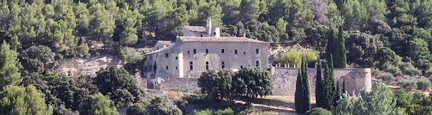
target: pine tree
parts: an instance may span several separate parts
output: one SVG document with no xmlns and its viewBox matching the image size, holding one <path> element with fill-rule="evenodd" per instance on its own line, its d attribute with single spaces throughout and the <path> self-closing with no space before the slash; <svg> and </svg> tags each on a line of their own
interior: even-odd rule
<svg viewBox="0 0 432 115">
<path fill-rule="evenodd" d="M 308 62 L 304 57 L 302 63 L 303 77 L 302 75 L 303 79 L 302 78 L 303 82 L 303 88 L 304 92 L 303 90 L 304 96 L 303 94 L 304 98 L 304 113 L 305 113 L 311 109 L 310 91 L 309 83 L 307 63 Z"/>
<path fill-rule="evenodd" d="M 303 102 L 304 98 L 303 88 L 302 73 L 303 75 L 302 69 L 299 69 L 298 72 L 297 80 L 296 82 L 295 99 L 295 108 L 297 113 L 301 114 L 305 113 L 302 111 L 304 110 L 303 106 L 304 104 L 304 100 Z"/>
<path fill-rule="evenodd" d="M 3 87 L 7 85 L 16 85 L 20 83 L 22 81 L 18 66 L 17 67 L 18 62 L 17 55 L 18 55 L 16 51 L 10 49 L 10 48 L 9 44 L 5 41 L 3 41 L 3 43 L 0 48 L 0 87 Z"/>
<path fill-rule="evenodd" d="M 322 96 L 323 86 L 321 72 L 321 64 L 319 60 L 318 59 L 317 69 L 316 67 L 317 71 L 316 76 L 315 86 L 315 90 L 316 106 L 318 107 L 322 107 L 322 98 L 321 100 Z"/>
<path fill-rule="evenodd" d="M 340 44 L 340 46 L 341 54 L 340 52 L 341 60 L 340 59 L 341 63 L 342 61 L 341 68 L 346 68 L 347 63 L 347 59 L 346 54 L 347 53 L 345 45 L 345 39 L 343 35 L 343 28 L 341 27 L 339 27 L 339 40 L 338 40 Z"/>
</svg>

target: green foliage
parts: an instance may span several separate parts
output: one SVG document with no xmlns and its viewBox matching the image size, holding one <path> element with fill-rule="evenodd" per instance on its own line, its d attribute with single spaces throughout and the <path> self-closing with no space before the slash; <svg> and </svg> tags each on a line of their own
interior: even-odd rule
<svg viewBox="0 0 432 115">
<path fill-rule="evenodd" d="M 118 54 L 121 60 L 122 59 L 124 62 L 129 63 L 135 63 L 140 61 L 143 60 L 143 56 L 136 54 L 136 52 L 132 51 L 130 51 L 125 47 L 121 48 L 120 49 L 119 54 Z"/>
<path fill-rule="evenodd" d="M 379 81 L 372 86 L 372 90 L 371 92 L 361 91 L 360 95 L 358 96 L 348 96 L 346 93 L 337 104 L 338 105 L 336 108 L 335 113 L 339 115 L 356 115 L 360 114 L 364 115 L 377 114 L 385 115 L 383 114 L 394 114 L 395 110 L 396 103 L 396 99 L 394 94 L 392 90 L 389 88 L 383 83 Z"/>
<path fill-rule="evenodd" d="M 212 110 L 208 109 L 204 109 L 206 110 L 195 111 L 194 114 L 197 115 L 212 115 Z"/>
<path fill-rule="evenodd" d="M 432 77 L 432 68 L 426 71 L 424 76 L 427 78 L 432 78 L 431 75 Z"/>
<path fill-rule="evenodd" d="M 163 97 L 157 97 L 151 101 L 151 103 L 148 107 L 148 109 L 151 115 L 181 115 L 182 113 L 182 112 L 177 106 L 173 105 L 170 101 L 166 96 L 161 96 Z"/>
<path fill-rule="evenodd" d="M 205 71 L 203 72 L 198 80 L 198 85 L 201 89 L 201 93 L 207 94 L 208 98 L 213 99 L 215 99 L 221 101 L 222 99 L 226 99 L 231 100 L 232 98 L 230 91 L 232 91 L 232 76 L 236 75 L 235 74 L 232 70 L 228 69 L 224 69 L 216 73 L 216 71 L 215 70 L 211 70 Z"/>
<path fill-rule="evenodd" d="M 346 54 L 347 52 L 345 46 L 345 39 L 342 27 L 339 27 L 338 31 L 338 35 L 336 39 L 335 40 L 334 47 L 333 56 L 335 61 L 334 62 L 334 67 L 337 68 L 346 68 L 347 62 Z"/>
<path fill-rule="evenodd" d="M 19 63 L 17 58 L 17 54 L 18 55 L 16 51 L 12 50 L 7 42 L 3 41 L 3 42 L 0 47 L 0 87 L 2 88 L 6 86 L 7 85 L 18 85 L 22 80 L 21 76 L 19 72 Z"/>
<path fill-rule="evenodd" d="M 382 69 L 386 68 L 382 66 L 382 65 L 386 64 L 384 63 L 388 63 L 392 64 L 396 62 L 397 62 L 397 56 L 395 52 L 389 48 L 387 47 L 383 47 L 379 49 L 378 49 L 377 53 L 374 58 L 378 63 L 377 64 L 379 68 Z M 380 66 L 378 65 L 381 65 L 381 66 Z"/>
<path fill-rule="evenodd" d="M 380 70 L 377 68 L 371 68 L 371 73 L 372 71 L 371 75 L 374 76 L 378 76 L 380 74 Z"/>
<path fill-rule="evenodd" d="M 110 98 L 118 108 L 125 107 L 132 104 L 133 103 L 137 102 L 145 95 L 143 89 L 142 90 L 140 86 L 138 86 L 136 79 L 131 76 L 126 70 L 122 68 L 118 68 L 114 66 L 112 66 L 105 68 L 101 68 L 98 73 L 95 79 L 94 84 L 98 87 L 100 92 L 110 97 Z"/>
<path fill-rule="evenodd" d="M 310 94 L 309 83 L 307 66 L 306 61 L 303 57 L 303 59 L 301 67 L 301 69 L 299 69 L 296 83 L 295 98 L 295 104 L 296 112 L 300 114 L 304 114 L 305 113 L 309 110 L 311 109 Z"/>
<path fill-rule="evenodd" d="M 333 70 L 333 62 L 332 55 L 331 55 L 327 58 L 328 62 L 326 64 L 324 75 L 324 79 L 322 95 L 321 101 L 322 99 L 322 105 L 317 107 L 321 107 L 324 108 L 328 110 L 333 110 L 337 100 L 337 92 L 335 80 Z"/>
<path fill-rule="evenodd" d="M 35 115 L 51 115 L 53 111 L 52 107 L 45 104 L 45 100 L 42 93 L 39 91 L 33 86 L 24 87 L 18 86 L 4 86 L 2 92 L 0 92 L 0 110 L 1 114 L 8 115 L 30 115 L 28 114 Z"/>
<path fill-rule="evenodd" d="M 99 93 L 95 95 L 91 101 L 91 103 L 90 114 L 95 115 L 115 115 L 117 114 L 117 110 L 116 109 L 112 104 L 111 100 L 103 95 Z"/>
<path fill-rule="evenodd" d="M 144 104 L 140 103 L 136 103 L 132 105 L 127 108 L 126 113 L 128 115 L 146 115 L 146 109 Z"/>
<path fill-rule="evenodd" d="M 416 68 L 412 67 L 408 68 L 405 68 L 403 72 L 405 75 L 414 76 L 421 75 L 422 74 L 421 71 Z"/>
<path fill-rule="evenodd" d="M 432 83 L 429 79 L 425 78 L 422 78 L 417 81 L 417 85 L 420 90 L 427 91 L 431 88 L 432 84 Z"/>
<path fill-rule="evenodd" d="M 301 65 L 302 58 L 306 58 L 307 62 L 314 62 L 318 60 L 318 56 L 316 52 L 312 50 L 302 49 L 290 49 L 289 51 L 285 52 L 280 56 L 279 61 L 280 62 L 283 64 L 287 64 L 294 65 L 292 64 Z"/>
<path fill-rule="evenodd" d="M 305 113 L 305 115 L 332 115 L 332 112 L 328 110 L 318 107 L 316 108 L 314 108 Z"/>
<path fill-rule="evenodd" d="M 381 73 L 381 74 L 377 76 L 377 78 L 382 80 L 383 82 L 387 84 L 391 84 L 395 79 L 393 75 L 393 74 L 385 72 L 383 73 Z"/>
<path fill-rule="evenodd" d="M 321 74 L 322 76 L 321 68 L 322 70 L 321 65 L 321 61 L 318 61 L 316 69 L 317 69 L 316 77 L 315 86 L 315 94 L 316 106 L 318 107 L 322 107 L 323 105 L 323 100 L 321 99 L 323 96 L 323 82 Z"/>
<path fill-rule="evenodd" d="M 214 113 L 214 115 L 233 115 L 234 113 L 234 112 L 231 108 L 227 108 L 223 110 L 219 110 Z"/>
<path fill-rule="evenodd" d="M 408 91 L 412 90 L 417 88 L 417 80 L 413 77 L 405 77 L 403 78 L 398 81 L 398 85 L 403 88 L 407 90 Z"/>
<path fill-rule="evenodd" d="M 22 66 L 23 66 L 25 71 L 27 71 L 31 73 L 33 72 L 37 73 L 41 73 L 45 71 L 45 69 L 52 69 L 56 66 L 58 62 L 56 61 L 55 56 L 56 55 L 49 47 L 41 45 L 37 45 L 39 46 L 32 46 L 26 49 L 21 53 L 20 54 L 20 58 Z"/>
<path fill-rule="evenodd" d="M 272 86 L 271 87 L 272 82 L 272 78 L 270 73 L 269 70 L 268 71 L 266 67 L 245 67 L 238 71 L 233 77 L 233 85 L 232 83 L 233 91 L 233 96 L 240 97 L 245 100 L 247 104 L 251 104 L 252 99 L 256 98 L 259 96 L 261 97 L 266 96 L 271 94 Z"/>
<path fill-rule="evenodd" d="M 401 70 L 397 67 L 392 65 L 388 65 L 386 69 L 384 69 L 384 72 L 387 72 L 393 74 L 395 76 L 399 76 L 403 75 Z"/>
</svg>

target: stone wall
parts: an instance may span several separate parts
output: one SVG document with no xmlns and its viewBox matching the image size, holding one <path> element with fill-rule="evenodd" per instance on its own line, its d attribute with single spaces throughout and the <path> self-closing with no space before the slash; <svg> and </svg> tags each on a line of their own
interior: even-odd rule
<svg viewBox="0 0 432 115">
<path fill-rule="evenodd" d="M 186 92 L 192 92 L 196 90 L 199 90 L 197 83 L 197 79 L 199 78 L 168 78 L 170 79 L 165 79 L 160 82 L 159 85 L 160 90 L 174 90 Z"/>
<path fill-rule="evenodd" d="M 355 92 L 356 94 L 360 92 L 363 88 L 367 91 L 370 91 L 372 86 L 371 81 L 371 72 L 370 68 L 347 68 L 345 69 L 334 69 L 335 80 L 336 79 L 342 86 L 343 79 L 346 79 L 347 93 L 351 94 Z M 273 95 L 285 95 L 294 96 L 295 92 L 296 83 L 298 68 L 288 68 L 272 67 L 271 72 L 274 79 L 273 84 Z M 311 94 L 314 95 L 315 93 L 316 69 L 314 68 L 308 68 L 310 88 L 311 90 Z M 322 72 L 324 72 L 324 69 L 322 69 Z M 324 77 L 324 75 L 321 76 Z"/>
<path fill-rule="evenodd" d="M 372 86 L 371 79 L 371 72 L 370 68 L 348 68 L 344 69 L 335 69 L 334 72 L 336 80 L 342 84 L 343 79 L 346 79 L 347 90 L 350 95 L 354 92 L 357 94 L 359 92 L 364 88 L 366 91 L 370 91 Z M 290 68 L 272 67 L 271 70 L 272 76 L 274 79 L 272 84 L 272 88 L 273 95 L 294 96 L 295 92 L 296 81 L 298 68 Z M 164 90 L 176 90 L 180 91 L 191 92 L 195 90 L 199 90 L 197 83 L 197 78 L 171 78 L 165 79 L 160 81 L 159 89 Z M 309 68 L 309 80 L 311 92 L 311 96 L 315 94 L 315 84 L 316 68 Z M 324 69 L 321 70 L 324 72 Z M 321 76 L 324 77 L 324 75 Z"/>
</svg>

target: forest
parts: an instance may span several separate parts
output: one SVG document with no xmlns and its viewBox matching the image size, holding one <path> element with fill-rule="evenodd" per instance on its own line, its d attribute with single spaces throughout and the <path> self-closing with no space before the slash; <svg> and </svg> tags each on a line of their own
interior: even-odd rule
<svg viewBox="0 0 432 115">
<path fill-rule="evenodd" d="M 145 103 L 156 112 L 158 107 L 163 106 L 170 108 L 176 108 L 164 98 L 159 98 L 150 101 L 144 97 L 144 92 L 130 75 L 143 58 L 134 56 L 124 51 L 124 47 L 141 47 L 142 42 L 154 40 L 174 40 L 176 35 L 182 35 L 183 25 L 200 26 L 205 25 L 206 18 L 211 18 L 213 26 L 221 28 L 221 36 L 241 36 L 245 34 L 250 38 L 269 42 L 272 47 L 281 45 L 298 44 L 322 54 L 326 53 L 326 44 L 331 37 L 345 40 L 347 64 L 352 66 L 372 68 L 373 75 L 382 80 L 387 84 L 398 85 L 409 91 L 414 90 L 430 90 L 432 74 L 431 64 L 432 58 L 432 0 L 1 0 L 0 5 L 0 79 L 1 113 L 21 115 L 28 114 L 42 115 L 49 114 L 112 114 L 117 109 L 128 107 L 133 108 L 129 111 L 142 112 L 143 105 L 135 103 Z M 129 65 L 124 68 L 102 68 L 96 78 L 82 77 L 76 81 L 65 78 L 51 70 L 58 64 L 58 60 L 77 57 L 86 58 L 102 54 L 119 55 L 122 59 L 127 61 Z M 22 102 L 11 103 L 18 96 L 17 100 L 30 99 L 27 106 Z M 408 113 L 413 114 L 409 105 L 405 105 Z M 94 48 L 99 42 L 104 44 L 102 48 Z M 112 84 L 106 84 L 105 80 L 117 81 Z M 111 75 L 112 79 L 101 79 Z M 168 112 L 179 112 L 178 108 Z M 28 110 L 24 108 L 39 108 L 32 110 Z M 318 58 L 324 59 L 324 55 Z"/>
</svg>

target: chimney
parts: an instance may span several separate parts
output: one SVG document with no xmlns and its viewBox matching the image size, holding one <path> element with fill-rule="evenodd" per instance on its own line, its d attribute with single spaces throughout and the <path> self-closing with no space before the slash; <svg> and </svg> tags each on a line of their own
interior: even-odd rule
<svg viewBox="0 0 432 115">
<path fill-rule="evenodd" d="M 208 35 L 209 38 L 211 36 L 211 32 L 212 28 L 211 19 L 209 18 L 207 18 L 206 25 L 206 31 Z"/>
</svg>

